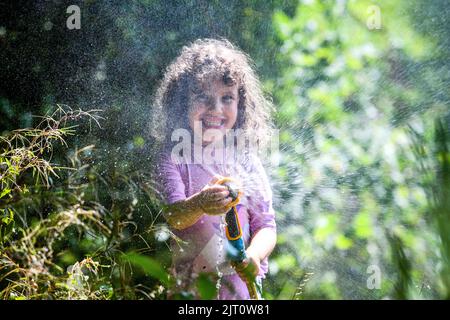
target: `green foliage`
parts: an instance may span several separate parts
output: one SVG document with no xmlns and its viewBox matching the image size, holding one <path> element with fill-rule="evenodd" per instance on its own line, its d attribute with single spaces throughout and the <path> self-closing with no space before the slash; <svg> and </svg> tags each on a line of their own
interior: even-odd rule
<svg viewBox="0 0 450 320">
<path fill-rule="evenodd" d="M 169 277 L 167 273 L 160 263 L 154 259 L 150 257 L 141 255 L 131 252 L 124 255 L 123 258 L 124 260 L 129 262 L 134 265 L 141 267 L 147 275 L 155 278 L 165 285 L 169 285 Z"/>
<path fill-rule="evenodd" d="M 59 107 L 55 113 L 44 117 L 44 121 L 36 128 L 16 130 L 2 137 L 2 159 L 7 164 L 2 172 L 1 183 L 8 191 L 0 201 L 2 210 L 0 252 L 0 296 L 4 299 L 80 299 L 159 298 L 163 293 L 159 284 L 169 285 L 167 273 L 160 263 L 151 258 L 134 253 L 123 255 L 124 250 L 132 252 L 135 247 L 141 253 L 158 248 L 159 242 L 164 240 L 157 240 L 155 233 L 162 228 L 157 222 L 158 216 L 153 217 L 149 224 L 141 221 L 141 228 L 135 227 L 140 220 L 133 217 L 138 197 L 146 198 L 147 205 L 153 205 L 149 194 L 145 195 L 145 186 L 139 186 L 127 177 L 102 177 L 88 161 L 95 148 L 91 145 L 69 153 L 66 165 L 56 166 L 49 160 L 53 152 L 60 151 L 56 142 L 66 145 L 65 136 L 74 129 L 65 123 L 76 120 L 80 122 L 83 117 L 96 121 L 100 119 L 95 111 L 86 112 Z M 128 184 L 133 193 L 127 193 L 131 198 L 118 200 L 115 184 Z M 144 268 L 146 272 L 155 278 L 133 276 L 133 265 Z M 100 198 L 98 192 L 103 186 L 112 193 L 110 198 Z M 57 179 L 50 179 L 51 173 Z"/>
<path fill-rule="evenodd" d="M 279 109 L 276 115 L 277 122 L 281 130 L 281 163 L 271 176 L 281 188 L 278 220 L 281 231 L 279 246 L 272 263 L 276 270 L 277 284 L 270 289 L 280 298 L 285 297 L 284 291 L 290 283 L 283 284 L 284 276 L 277 257 L 296 256 L 302 269 L 313 268 L 314 275 L 302 291 L 302 298 L 432 298 L 445 297 L 440 291 L 439 261 L 448 265 L 434 250 L 439 236 L 447 233 L 443 229 L 436 233 L 428 218 L 433 181 L 440 180 L 432 174 L 438 168 L 431 155 L 433 148 L 433 117 L 446 115 L 446 110 L 439 98 L 433 107 L 424 101 L 431 90 L 444 90 L 436 83 L 429 85 L 431 79 L 429 74 L 438 71 L 425 61 L 438 58 L 433 53 L 447 54 L 437 49 L 435 42 L 426 40 L 415 28 L 415 12 L 422 2 L 383 1 L 376 3 L 382 15 L 382 29 L 370 30 L 366 25 L 371 1 L 336 2 L 332 1 L 304 1 L 299 4 L 294 15 L 290 16 L 279 10 L 273 16 L 274 26 L 282 45 L 279 56 L 282 75 L 276 80 L 279 85 L 274 92 Z M 380 290 L 371 290 L 366 286 L 367 268 L 375 264 L 382 270 Z M 421 73 L 413 76 L 409 71 L 421 68 Z M 283 271 L 289 274 L 299 266 L 296 265 Z M 434 137 L 444 137 L 443 132 L 436 133 Z"/>
<path fill-rule="evenodd" d="M 217 291 L 216 282 L 212 277 L 205 273 L 201 273 L 203 274 L 200 274 L 196 281 L 196 286 L 200 296 L 200 299 L 205 300 L 210 300 L 214 299 L 217 295 Z"/>
<path fill-rule="evenodd" d="M 445 122 L 440 119 L 436 121 L 435 132 L 435 159 L 437 169 L 433 187 L 435 196 L 430 200 L 431 213 L 433 217 L 433 223 L 439 236 L 440 260 L 441 258 L 440 273 L 440 295 L 446 299 L 450 299 L 450 232 L 449 228 L 450 210 L 450 155 L 449 151 L 450 147 L 450 140 L 448 126 L 446 127 Z"/>
</svg>

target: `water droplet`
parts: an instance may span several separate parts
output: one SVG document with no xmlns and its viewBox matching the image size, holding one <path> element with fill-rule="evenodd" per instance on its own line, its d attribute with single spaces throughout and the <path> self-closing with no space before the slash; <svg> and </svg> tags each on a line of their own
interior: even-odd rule
<svg viewBox="0 0 450 320">
<path fill-rule="evenodd" d="M 44 27 L 43 25 L 44 30 L 49 31 L 53 28 L 53 23 L 49 21 L 47 21 L 44 25 Z"/>
</svg>

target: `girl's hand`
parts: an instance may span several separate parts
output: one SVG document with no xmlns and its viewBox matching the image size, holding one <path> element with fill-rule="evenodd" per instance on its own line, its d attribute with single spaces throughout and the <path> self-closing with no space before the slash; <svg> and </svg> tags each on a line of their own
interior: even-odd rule
<svg viewBox="0 0 450 320">
<path fill-rule="evenodd" d="M 209 184 L 200 191 L 198 195 L 198 203 L 201 209 L 206 213 L 210 215 L 220 215 L 226 213 L 228 210 L 227 205 L 232 202 L 232 198 L 227 196 L 230 194 L 226 186 L 220 185 L 213 185 L 221 178 L 217 176 L 212 179 Z"/>
<path fill-rule="evenodd" d="M 247 256 L 247 259 L 240 263 L 234 262 L 231 263 L 234 268 L 243 281 L 248 283 L 249 282 L 253 282 L 257 275 L 258 275 L 260 267 L 260 261 L 259 257 L 255 255 L 252 252 L 248 251 L 246 252 Z"/>
</svg>

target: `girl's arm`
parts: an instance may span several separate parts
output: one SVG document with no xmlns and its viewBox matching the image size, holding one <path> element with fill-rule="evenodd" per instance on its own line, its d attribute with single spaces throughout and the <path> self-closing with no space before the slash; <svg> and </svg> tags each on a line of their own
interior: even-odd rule
<svg viewBox="0 0 450 320">
<path fill-rule="evenodd" d="M 274 228 L 262 228 L 256 233 L 252 239 L 250 244 L 246 251 L 248 256 L 256 258 L 261 261 L 270 255 L 274 248 L 276 244 L 276 240 L 277 236 Z"/>
<path fill-rule="evenodd" d="M 252 204 L 249 203 L 250 230 L 256 230 L 246 251 L 247 259 L 242 263 L 233 265 L 237 272 L 244 281 L 253 279 L 259 274 L 261 262 L 271 254 L 276 244 L 277 236 L 276 232 L 275 215 L 272 205 L 272 193 L 268 179 L 260 160 L 256 157 L 254 160 L 256 176 L 260 179 L 255 185 L 259 186 L 252 196 Z"/>
<path fill-rule="evenodd" d="M 174 228 L 180 230 L 187 228 L 195 224 L 200 219 L 203 214 L 216 215 L 224 214 L 228 210 L 227 206 L 232 200 L 226 187 L 219 185 L 214 185 L 212 186 L 208 185 L 199 192 L 183 200 L 178 201 L 172 204 L 167 206 L 164 215 L 168 223 Z"/>
<path fill-rule="evenodd" d="M 166 207 L 165 217 L 170 226 L 174 228 L 179 230 L 184 229 L 191 226 L 195 224 L 204 213 L 204 211 L 200 208 L 198 199 L 199 195 L 198 193 L 186 199 L 174 203 Z"/>
<path fill-rule="evenodd" d="M 276 229 L 268 227 L 261 229 L 256 233 L 252 239 L 250 244 L 246 250 L 247 258 L 246 260 L 240 263 L 232 263 L 232 264 L 237 272 L 244 281 L 251 281 L 258 275 L 261 261 L 270 255 L 274 248 L 276 244 Z"/>
</svg>

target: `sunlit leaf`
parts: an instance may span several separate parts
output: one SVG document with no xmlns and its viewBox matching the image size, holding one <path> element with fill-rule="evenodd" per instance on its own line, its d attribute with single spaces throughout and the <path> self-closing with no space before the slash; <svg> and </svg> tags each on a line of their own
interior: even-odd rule
<svg viewBox="0 0 450 320">
<path fill-rule="evenodd" d="M 123 259 L 129 262 L 134 265 L 140 267 L 147 274 L 167 285 L 169 283 L 169 279 L 168 274 L 161 264 L 153 258 L 148 256 L 141 255 L 133 252 L 128 253 L 123 255 Z"/>
<path fill-rule="evenodd" d="M 211 300 L 215 298 L 217 296 L 217 292 L 216 283 L 212 278 L 205 273 L 201 273 L 198 277 L 197 280 L 196 285 L 201 298 L 201 299 L 206 300 Z"/>
</svg>

